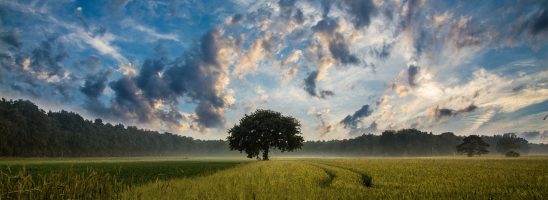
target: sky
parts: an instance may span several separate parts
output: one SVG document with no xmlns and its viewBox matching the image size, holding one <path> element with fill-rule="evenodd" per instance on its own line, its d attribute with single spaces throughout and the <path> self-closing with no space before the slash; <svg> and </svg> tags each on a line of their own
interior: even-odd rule
<svg viewBox="0 0 548 200">
<path fill-rule="evenodd" d="M 514 132 L 532 142 L 548 142 L 548 1 L 506 0 L 479 1 L 379 0 L 286 0 L 266 1 L 244 0 L 176 0 L 154 1 L 120 0 L 94 0 L 18 1 L 0 0 L 0 97 L 31 100 L 45 110 L 67 110 L 79 113 L 88 119 L 102 118 L 107 121 L 202 139 L 226 139 L 228 129 L 239 122 L 240 118 L 258 109 L 271 109 L 296 118 L 301 122 L 305 140 L 324 140 L 352 138 L 366 133 L 380 134 L 383 130 L 413 128 L 436 134 L 452 132 L 458 135 L 490 135 Z"/>
</svg>

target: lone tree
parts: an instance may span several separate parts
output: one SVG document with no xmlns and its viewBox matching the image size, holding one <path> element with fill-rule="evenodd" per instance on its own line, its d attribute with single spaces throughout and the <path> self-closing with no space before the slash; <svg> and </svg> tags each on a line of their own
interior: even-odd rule
<svg viewBox="0 0 548 200">
<path fill-rule="evenodd" d="M 269 150 L 272 148 L 278 148 L 281 152 L 290 151 L 301 148 L 304 141 L 300 131 L 300 122 L 291 116 L 283 116 L 281 113 L 270 110 L 264 110 L 258 109 L 250 115 L 246 115 L 239 121 L 241 122 L 228 130 L 229 135 L 228 137 L 229 145 L 231 150 L 245 151 L 248 158 L 258 157 L 261 152 L 263 160 L 269 160 Z"/>
<path fill-rule="evenodd" d="M 472 135 L 468 136 L 463 139 L 463 143 L 456 146 L 457 150 L 457 152 L 462 153 L 466 153 L 468 157 L 471 157 L 475 155 L 487 154 L 489 151 L 485 148 L 489 147 L 489 144 L 485 142 L 482 138 L 476 135 Z"/>
</svg>

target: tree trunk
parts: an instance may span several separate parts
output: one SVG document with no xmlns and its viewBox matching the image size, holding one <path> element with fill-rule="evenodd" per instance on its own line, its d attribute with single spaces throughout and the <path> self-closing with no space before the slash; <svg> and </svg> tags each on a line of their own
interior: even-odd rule
<svg viewBox="0 0 548 200">
<path fill-rule="evenodd" d="M 268 157 L 269 149 L 270 148 L 266 148 L 263 152 L 263 160 L 269 160 L 269 155 Z"/>
</svg>

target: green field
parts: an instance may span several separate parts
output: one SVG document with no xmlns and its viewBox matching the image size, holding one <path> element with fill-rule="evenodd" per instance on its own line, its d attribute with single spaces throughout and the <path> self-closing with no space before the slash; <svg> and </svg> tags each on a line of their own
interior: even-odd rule
<svg viewBox="0 0 548 200">
<path fill-rule="evenodd" d="M 191 177 L 211 174 L 223 169 L 234 167 L 245 160 L 215 158 L 201 159 L 167 158 L 115 158 L 69 159 L 6 159 L 0 160 L 0 199 L 92 199 L 119 198 L 122 192 L 132 187 L 158 181 L 176 178 Z"/>
<path fill-rule="evenodd" d="M 56 183 L 85 181 L 91 170 L 98 178 L 87 184 L 112 185 L 117 189 L 110 190 L 109 196 L 101 195 L 94 196 L 102 198 L 145 199 L 544 199 L 548 194 L 548 157 L 530 157 L 514 158 L 490 157 L 480 158 L 448 157 L 446 158 L 346 158 L 318 159 L 306 158 L 280 159 L 268 161 L 253 161 L 222 159 L 184 159 L 176 158 L 157 160 L 146 158 L 137 160 L 133 159 L 63 160 L 0 160 L 4 175 L 9 165 L 12 175 L 26 167 L 27 174 L 35 179 L 55 175 L 56 171 L 70 172 L 68 176 L 81 176 L 79 180 L 61 179 Z M 19 188 L 19 193 L 2 189 L 2 197 L 19 198 L 28 199 L 32 186 Z M 44 198 L 37 189 L 31 198 Z M 7 184 L 6 178 L 2 178 L 2 184 Z M 98 192 L 92 188 L 89 193 Z M 66 199 L 67 196 L 55 196 Z M 71 192 L 81 192 L 79 189 Z"/>
</svg>

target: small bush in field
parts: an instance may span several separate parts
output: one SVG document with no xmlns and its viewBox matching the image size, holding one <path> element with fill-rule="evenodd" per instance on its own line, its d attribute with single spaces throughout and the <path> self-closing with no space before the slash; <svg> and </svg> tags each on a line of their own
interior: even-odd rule
<svg viewBox="0 0 548 200">
<path fill-rule="evenodd" d="M 513 150 L 509 151 L 504 155 L 507 157 L 519 157 L 520 155 L 521 154 L 515 151 L 511 151 Z"/>
</svg>

